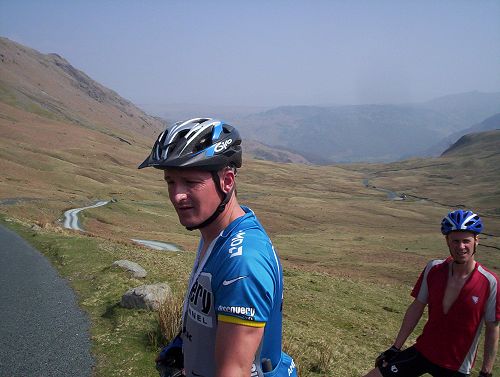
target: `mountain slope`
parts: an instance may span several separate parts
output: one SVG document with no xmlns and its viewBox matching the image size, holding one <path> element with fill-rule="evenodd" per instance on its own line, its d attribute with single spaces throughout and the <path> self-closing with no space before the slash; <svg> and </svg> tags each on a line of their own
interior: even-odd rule
<svg viewBox="0 0 500 377">
<path fill-rule="evenodd" d="M 384 164 L 365 165 L 360 168 L 370 179 L 370 185 L 394 191 L 400 194 L 405 193 L 409 201 L 416 201 L 422 203 L 433 203 L 446 209 L 455 208 L 472 208 L 482 215 L 492 216 L 488 219 L 489 224 L 488 233 L 499 235 L 498 225 L 494 225 L 495 219 L 500 219 L 500 163 L 500 129 L 465 135 L 438 158 L 422 158 Z"/>
<path fill-rule="evenodd" d="M 495 130 L 468 134 L 463 136 L 443 153 L 442 156 L 467 156 L 471 158 L 479 158 L 485 154 L 490 155 L 500 155 L 500 129 Z"/>
<path fill-rule="evenodd" d="M 433 156 L 441 154 L 450 147 L 463 136 L 472 133 L 480 132 L 490 130 L 500 129 L 500 112 L 486 119 L 481 122 L 470 127 L 453 133 L 442 140 L 428 149 L 427 154 Z"/>
<path fill-rule="evenodd" d="M 0 101 L 32 113 L 51 119 L 55 119 L 69 122 L 109 133 L 117 130 L 121 132 L 134 133 L 149 136 L 155 135 L 164 127 L 160 120 L 147 115 L 129 101 L 121 97 L 115 92 L 94 81 L 84 73 L 73 67 L 68 61 L 56 54 L 44 54 L 4 38 L 0 38 Z"/>
</svg>

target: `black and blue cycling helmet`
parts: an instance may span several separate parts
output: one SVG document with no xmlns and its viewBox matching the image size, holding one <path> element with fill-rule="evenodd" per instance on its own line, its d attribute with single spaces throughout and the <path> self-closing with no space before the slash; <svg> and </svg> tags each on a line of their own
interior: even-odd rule
<svg viewBox="0 0 500 377">
<path fill-rule="evenodd" d="M 239 168 L 242 164 L 242 158 L 241 137 L 236 129 L 222 121 L 210 118 L 197 118 L 175 123 L 159 135 L 148 158 L 137 168 L 154 167 L 159 169 L 178 168 L 196 168 L 209 171 L 215 171 L 228 166 Z"/>
<path fill-rule="evenodd" d="M 160 169 L 179 168 L 194 168 L 210 172 L 216 188 L 221 196 L 221 201 L 210 217 L 199 224 L 185 228 L 191 230 L 202 228 L 212 223 L 224 210 L 234 191 L 234 187 L 227 193 L 221 189 L 217 172 L 225 167 L 240 168 L 242 164 L 242 158 L 241 137 L 236 129 L 222 121 L 210 118 L 196 118 L 175 123 L 159 135 L 150 154 L 138 168 L 153 167 Z"/>
<path fill-rule="evenodd" d="M 468 231 L 477 234 L 481 233 L 483 229 L 483 225 L 480 217 L 476 214 L 469 210 L 456 210 L 451 212 L 442 220 L 441 225 L 441 230 L 442 234 L 447 235 L 453 231 Z"/>
</svg>

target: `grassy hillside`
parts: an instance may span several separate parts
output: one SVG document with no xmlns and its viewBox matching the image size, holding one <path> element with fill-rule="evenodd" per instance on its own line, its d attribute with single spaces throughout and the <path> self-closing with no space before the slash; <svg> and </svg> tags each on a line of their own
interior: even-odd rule
<svg viewBox="0 0 500 377">
<path fill-rule="evenodd" d="M 157 134 L 163 127 L 163 123 L 159 120 L 148 115 L 115 92 L 94 81 L 83 72 L 74 67 L 62 57 L 56 54 L 44 54 L 14 42 L 6 38 L 0 37 L 0 101 L 28 112 L 39 115 L 48 119 L 68 122 L 110 134 L 117 130 L 127 133 L 137 133 L 150 137 Z"/>
</svg>

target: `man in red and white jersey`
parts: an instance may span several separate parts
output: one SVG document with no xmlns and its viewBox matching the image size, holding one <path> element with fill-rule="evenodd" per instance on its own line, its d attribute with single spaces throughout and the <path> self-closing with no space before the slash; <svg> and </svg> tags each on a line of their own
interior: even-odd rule
<svg viewBox="0 0 500 377">
<path fill-rule="evenodd" d="M 435 377 L 469 376 L 475 360 L 481 331 L 484 322 L 485 326 L 484 355 L 479 377 L 491 377 L 499 339 L 500 303 L 500 289 L 497 276 L 475 260 L 476 249 L 483 226 L 480 217 L 471 211 L 456 210 L 448 214 L 441 223 L 441 231 L 445 236 L 450 255 L 447 259 L 430 261 L 421 274 L 411 293 L 414 298 L 413 303 L 408 307 L 399 332 L 392 346 L 376 358 L 375 367 L 364 377 L 409 377 L 420 376 L 427 373 Z M 401 348 L 419 321 L 427 305 L 428 307 L 428 320 L 421 334 L 414 345 L 402 351 Z"/>
</svg>

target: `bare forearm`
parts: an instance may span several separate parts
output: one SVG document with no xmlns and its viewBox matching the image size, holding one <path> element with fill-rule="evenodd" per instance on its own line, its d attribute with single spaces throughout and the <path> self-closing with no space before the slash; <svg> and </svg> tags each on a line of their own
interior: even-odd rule
<svg viewBox="0 0 500 377">
<path fill-rule="evenodd" d="M 415 299 L 414 301 L 408 308 L 405 314 L 401 327 L 397 336 L 394 342 L 394 346 L 400 349 L 404 344 L 406 340 L 412 332 L 418 323 L 422 315 L 426 305 L 422 303 Z"/>
<path fill-rule="evenodd" d="M 215 352 L 216 370 L 216 377 L 249 377 L 256 351 L 260 343 L 264 331 L 263 327 L 258 328 L 219 322 L 216 338 L 216 348 Z"/>
<path fill-rule="evenodd" d="M 481 370 L 485 372 L 491 373 L 494 363 L 496 355 L 498 348 L 499 334 L 499 330 L 498 321 L 493 323 L 486 323 L 485 339 L 484 344 L 484 351 L 483 362 Z"/>
</svg>

